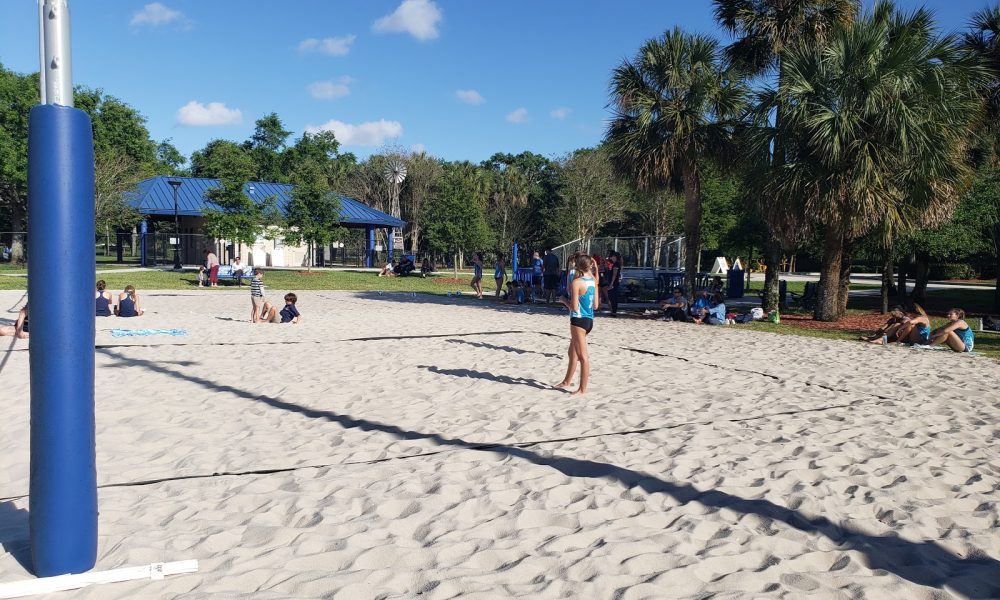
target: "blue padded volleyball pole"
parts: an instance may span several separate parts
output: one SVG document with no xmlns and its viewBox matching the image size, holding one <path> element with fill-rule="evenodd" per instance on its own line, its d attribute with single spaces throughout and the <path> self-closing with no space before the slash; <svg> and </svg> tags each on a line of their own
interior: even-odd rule
<svg viewBox="0 0 1000 600">
<path fill-rule="evenodd" d="M 94 393 L 95 350 L 94 285 L 95 252 L 94 163 L 91 122 L 86 112 L 73 108 L 68 5 L 66 0 L 40 0 L 41 104 L 32 108 L 29 115 L 28 165 L 28 291 L 31 327 L 29 348 L 31 404 L 29 520 L 34 574 L 43 577 L 88 571 L 95 565 L 97 546 L 97 510 Z"/>
</svg>

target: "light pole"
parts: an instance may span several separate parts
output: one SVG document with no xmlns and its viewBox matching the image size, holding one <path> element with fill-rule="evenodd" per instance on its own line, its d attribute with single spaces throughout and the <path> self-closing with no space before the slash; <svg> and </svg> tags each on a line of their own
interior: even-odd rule
<svg viewBox="0 0 1000 600">
<path fill-rule="evenodd" d="M 174 256 L 174 270 L 181 270 L 182 268 L 179 252 L 179 240 L 180 232 L 179 227 L 178 204 L 178 188 L 182 185 L 182 181 L 178 180 L 168 180 L 168 184 L 173 188 L 174 214 L 175 218 L 175 233 Z"/>
</svg>

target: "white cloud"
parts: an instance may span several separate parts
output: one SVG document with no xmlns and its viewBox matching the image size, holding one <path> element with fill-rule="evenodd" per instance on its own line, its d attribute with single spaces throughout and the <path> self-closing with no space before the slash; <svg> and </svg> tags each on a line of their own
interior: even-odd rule
<svg viewBox="0 0 1000 600">
<path fill-rule="evenodd" d="M 144 6 L 142 10 L 135 12 L 130 22 L 130 26 L 136 27 L 144 25 L 155 26 L 165 25 L 173 22 L 182 20 L 184 16 L 182 12 L 173 10 L 158 2 L 154 2 Z"/>
<path fill-rule="evenodd" d="M 317 126 L 309 125 L 304 130 L 312 135 L 324 131 L 332 131 L 339 142 L 345 145 L 376 146 L 384 144 L 386 140 L 400 137 L 403 133 L 402 125 L 397 121 L 388 121 L 381 119 L 377 121 L 366 122 L 355 125 L 346 123 L 336 120 L 332 120 Z"/>
<path fill-rule="evenodd" d="M 343 56 L 349 53 L 351 44 L 356 40 L 356 35 L 348 35 L 341 37 L 330 37 L 321 39 L 313 38 L 309 38 L 302 41 L 298 47 L 301 52 L 313 52 L 325 54 L 332 56 Z"/>
<path fill-rule="evenodd" d="M 205 105 L 193 100 L 179 109 L 176 114 L 176 122 L 181 125 L 188 126 L 211 126 L 239 124 L 242 120 L 242 112 L 238 109 L 230 109 L 220 102 L 212 102 Z"/>
<path fill-rule="evenodd" d="M 352 82 L 352 78 L 344 76 L 334 80 L 320 81 L 313 82 L 306 87 L 313 98 L 325 100 L 331 100 L 349 95 L 350 91 L 348 84 Z"/>
<path fill-rule="evenodd" d="M 571 111 L 571 108 L 562 107 L 558 107 L 550 111 L 550 116 L 555 119 L 564 120 L 568 116 Z"/>
<path fill-rule="evenodd" d="M 442 13 L 433 0 L 404 0 L 393 13 L 377 20 L 372 27 L 375 32 L 408 33 L 417 39 L 423 41 L 437 38 L 439 34 L 437 26 L 442 17 Z"/>
<path fill-rule="evenodd" d="M 513 111 L 506 116 L 506 120 L 511 123 L 523 123 L 527 118 L 528 110 L 522 107 Z"/>
<path fill-rule="evenodd" d="M 458 100 L 466 104 L 477 105 L 485 103 L 485 99 L 478 91 L 471 89 L 467 90 L 457 90 L 456 93 Z"/>
<path fill-rule="evenodd" d="M 411 145 L 410 149 L 411 153 L 416 154 L 426 153 L 426 148 L 424 144 L 420 143 L 416 143 Z"/>
</svg>

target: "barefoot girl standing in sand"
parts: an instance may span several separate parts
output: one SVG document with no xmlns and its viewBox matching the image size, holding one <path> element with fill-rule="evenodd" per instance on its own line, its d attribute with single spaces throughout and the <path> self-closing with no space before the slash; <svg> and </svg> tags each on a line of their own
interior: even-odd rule
<svg viewBox="0 0 1000 600">
<path fill-rule="evenodd" d="M 590 365 L 587 344 L 587 336 L 593 327 L 594 312 L 599 308 L 599 298 L 596 285 L 597 265 L 590 256 L 580 255 L 576 262 L 576 275 L 569 287 L 570 327 L 571 338 L 568 351 L 568 365 L 565 377 L 555 388 L 564 389 L 570 385 L 574 376 L 577 362 L 580 364 L 580 386 L 572 395 L 581 395 L 586 392 L 590 371 Z"/>
<path fill-rule="evenodd" d="M 482 299 L 482 287 L 481 283 L 483 262 L 482 264 L 482 255 L 477 251 L 473 256 L 473 266 L 474 272 L 473 277 L 470 283 L 470 287 L 475 291 L 478 299 Z"/>
</svg>

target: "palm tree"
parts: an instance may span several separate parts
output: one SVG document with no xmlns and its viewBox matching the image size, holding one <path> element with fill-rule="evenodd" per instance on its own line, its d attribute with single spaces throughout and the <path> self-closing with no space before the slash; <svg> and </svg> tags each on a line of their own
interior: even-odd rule
<svg viewBox="0 0 1000 600">
<path fill-rule="evenodd" d="M 500 222 L 500 229 L 497 241 L 501 249 L 507 247 L 514 241 L 508 237 L 508 224 L 512 213 L 527 206 L 532 183 L 526 174 L 515 166 L 508 166 L 503 169 L 492 174 L 492 189 L 490 195 L 493 207 Z"/>
<path fill-rule="evenodd" d="M 790 47 L 822 45 L 833 26 L 852 22 L 858 10 L 858 0 L 714 0 L 716 21 L 738 39 L 724 50 L 730 63 L 752 75 L 776 74 L 779 82 L 783 79 L 782 53 Z M 772 197 L 759 193 L 759 186 L 753 186 L 758 188 L 757 203 L 769 230 L 764 255 L 766 267 L 763 308 L 768 311 L 778 307 L 779 269 L 783 244 L 793 243 L 797 234 L 801 234 L 804 230 L 796 214 Z M 757 162 L 756 176 L 748 177 L 748 183 L 767 181 L 767 169 L 782 163 L 783 158 L 780 146 L 772 139 L 764 148 L 763 154 Z M 780 98 L 775 95 L 763 94 L 757 105 L 764 107 L 761 125 L 765 127 L 772 116 L 778 128 L 783 116 L 783 106 L 770 103 Z"/>
<path fill-rule="evenodd" d="M 784 78 L 777 92 L 787 112 L 776 134 L 785 156 L 765 190 L 779 200 L 802 203 L 803 209 L 823 233 L 823 263 L 815 319 L 837 321 L 846 306 L 845 246 L 877 226 L 893 233 L 920 226 L 935 216 L 946 214 L 969 171 L 964 159 L 970 122 L 981 106 L 978 90 L 986 71 L 965 52 L 955 36 L 938 37 L 930 12 L 922 8 L 907 16 L 899 12 L 891 2 L 879 2 L 872 11 L 854 24 L 834 28 L 826 48 L 800 47 L 787 50 L 783 57 Z"/>
<path fill-rule="evenodd" d="M 662 38 L 647 40 L 633 60 L 627 60 L 614 70 L 611 85 L 611 103 L 616 113 L 606 132 L 606 142 L 610 157 L 617 170 L 635 181 L 640 188 L 683 188 L 685 203 L 684 227 L 686 243 L 686 281 L 689 293 L 693 292 L 700 245 L 701 201 L 699 160 L 724 154 L 731 146 L 736 119 L 744 110 L 748 89 L 736 72 L 723 67 L 718 43 L 710 37 L 687 34 L 676 28 L 665 33 Z"/>
<path fill-rule="evenodd" d="M 987 149 L 986 156 L 995 168 L 1000 162 L 1000 3 L 981 10 L 973 15 L 970 24 L 971 31 L 964 36 L 966 50 L 978 57 L 989 70 L 991 74 L 983 88 L 985 104 L 982 132 L 983 144 Z M 998 249 L 996 260 L 1000 267 L 1000 223 L 993 223 L 992 232 L 995 245 Z M 1000 281 L 997 282 L 994 294 L 994 310 L 1000 311 Z"/>
</svg>

